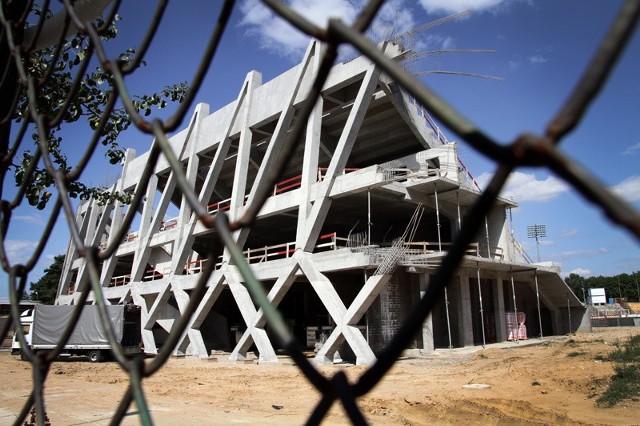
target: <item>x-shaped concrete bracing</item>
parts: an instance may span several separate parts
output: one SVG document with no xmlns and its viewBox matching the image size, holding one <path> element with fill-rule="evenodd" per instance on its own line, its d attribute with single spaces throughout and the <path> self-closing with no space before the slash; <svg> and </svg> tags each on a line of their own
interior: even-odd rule
<svg viewBox="0 0 640 426">
<path fill-rule="evenodd" d="M 331 362 L 335 353 L 343 342 L 345 338 L 356 355 L 356 364 L 371 364 L 375 361 L 375 357 L 369 346 L 357 325 L 357 324 L 366 312 L 380 292 L 388 282 L 392 275 L 373 275 L 367 279 L 365 284 L 349 307 L 339 321 L 335 317 L 336 327 L 316 355 L 316 362 Z"/>
<path fill-rule="evenodd" d="M 241 360 L 246 358 L 246 353 L 253 342 L 258 346 L 258 341 L 266 335 L 264 328 L 266 324 L 266 318 L 261 307 L 257 312 L 253 307 L 246 306 L 247 314 L 245 315 L 251 317 L 246 321 L 247 327 L 238 343 L 232 352 L 230 360 Z M 298 264 L 294 261 L 288 266 L 286 270 L 275 283 L 268 294 L 268 298 L 273 306 L 277 307 L 284 297 L 296 278 L 296 273 L 299 268 Z M 262 353 L 258 347 L 260 354 L 260 359 L 270 362 L 275 362 L 277 359 L 274 351 L 272 359 L 267 359 L 266 355 Z M 242 286 L 245 291 L 247 290 Z"/>
<path fill-rule="evenodd" d="M 277 307 L 295 281 L 298 271 L 306 276 L 336 325 L 330 337 L 317 354 L 316 361 L 321 362 L 332 362 L 332 357 L 342 343 L 346 340 L 356 356 L 356 364 L 372 364 L 375 360 L 375 356 L 366 340 L 356 325 L 389 280 L 390 275 L 379 275 L 370 277 L 349 307 L 345 306 L 330 280 L 320 272 L 311 259 L 309 254 L 299 251 L 294 254 L 291 263 L 276 282 L 269 292 L 268 297 L 272 304 Z M 255 310 L 249 296 L 247 289 L 238 281 L 230 284 L 230 288 L 235 287 L 234 295 L 247 325 L 245 332 L 231 354 L 230 359 L 235 360 L 245 359 L 247 351 L 252 343 L 256 343 L 262 361 L 275 362 L 277 358 L 264 329 L 266 319 L 262 310 Z M 236 295 L 242 295 L 240 300 Z"/>
<path fill-rule="evenodd" d="M 256 311 L 252 299 L 239 274 L 234 266 L 223 266 L 220 270 L 216 271 L 210 279 L 209 286 L 190 322 L 186 331 L 177 347 L 184 350 L 187 344 L 191 343 L 191 351 L 194 356 L 207 356 L 207 351 L 199 328 L 211 310 L 226 284 L 230 289 L 247 327 L 242 338 L 230 356 L 231 360 L 241 360 L 246 358 L 246 353 L 252 343 L 256 344 L 260 361 L 265 362 L 277 362 L 276 354 L 264 328 L 266 321 L 262 314 L 262 310 Z M 297 264 L 293 264 L 290 270 L 280 279 L 276 283 L 270 293 L 270 299 L 276 306 L 280 302 L 295 279 L 295 274 L 297 270 Z M 181 312 L 185 310 L 190 298 L 184 290 L 173 289 Z"/>
<path fill-rule="evenodd" d="M 356 356 L 356 364 L 372 364 L 376 359 L 374 354 L 365 338 L 357 327 L 357 323 L 362 317 L 390 278 L 390 275 L 378 275 L 370 277 L 347 309 L 339 296 L 330 280 L 320 272 L 308 255 L 301 253 L 296 255 L 301 269 L 320 298 L 336 325 L 333 331 L 325 343 L 316 355 L 315 361 L 320 363 L 333 362 L 333 356 L 345 339 Z"/>
<path fill-rule="evenodd" d="M 135 304 L 141 307 L 142 335 L 142 340 L 146 353 L 157 353 L 157 348 L 153 334 L 152 329 L 161 313 L 160 308 L 166 306 L 166 303 L 171 295 L 171 285 L 168 281 L 157 294 L 152 307 L 149 309 L 143 294 L 142 294 L 134 283 L 131 288 L 131 295 Z M 159 322 L 166 330 L 165 326 Z"/>
</svg>

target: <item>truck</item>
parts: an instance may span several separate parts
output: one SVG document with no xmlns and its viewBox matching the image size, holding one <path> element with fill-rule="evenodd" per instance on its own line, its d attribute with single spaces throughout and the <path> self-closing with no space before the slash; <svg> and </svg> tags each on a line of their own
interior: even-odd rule
<svg viewBox="0 0 640 426">
<path fill-rule="evenodd" d="M 20 316 L 20 325 L 24 332 L 27 345 L 35 352 L 50 351 L 55 348 L 72 316 L 73 310 L 77 307 L 70 305 L 37 305 L 32 309 L 27 310 Z M 79 355 L 87 357 L 90 362 L 99 362 L 105 359 L 110 353 L 111 348 L 107 336 L 100 319 L 97 305 L 88 305 L 83 307 L 80 317 L 60 355 L 65 356 Z M 125 355 L 132 356 L 142 353 L 141 324 L 140 307 L 132 304 L 106 306 L 107 313 L 113 327 L 116 339 Z M 16 333 L 12 343 L 12 354 L 19 355 L 24 361 L 25 357 Z"/>
</svg>

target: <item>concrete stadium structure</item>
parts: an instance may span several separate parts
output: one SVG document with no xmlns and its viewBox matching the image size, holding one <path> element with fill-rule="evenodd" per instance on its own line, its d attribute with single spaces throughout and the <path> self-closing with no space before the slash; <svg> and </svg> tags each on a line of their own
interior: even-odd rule
<svg viewBox="0 0 640 426">
<path fill-rule="evenodd" d="M 334 66 L 306 128 L 306 134 L 252 227 L 235 234 L 255 272 L 301 345 L 315 349 L 317 362 L 331 362 L 339 356 L 363 364 L 374 362 L 376 352 L 386 345 L 428 285 L 470 206 L 482 194 L 458 157 L 455 143 L 449 143 L 420 105 L 363 56 Z M 531 263 L 511 234 L 507 218 L 513 202 L 501 198 L 486 219 L 486 226 L 469 249 L 457 275 L 413 342 L 414 349 L 428 351 L 441 347 L 476 345 L 534 336 L 567 333 L 587 326 L 584 308 L 563 281 L 554 265 Z M 241 215 L 287 137 L 319 66 L 320 44 L 311 42 L 302 63 L 264 84 L 258 71 L 249 72 L 235 101 L 210 114 L 208 105 L 199 103 L 187 127 L 169 139 L 196 194 L 212 215 L 224 210 L 233 220 Z M 165 159 L 160 158 L 133 228 L 113 256 L 101 265 L 101 285 L 110 304 L 133 302 L 143 308 L 142 334 L 146 352 L 155 353 L 189 301 L 214 233 L 200 224 L 176 187 L 176 178 Z M 249 351 L 256 351 L 261 361 L 276 362 L 279 349 L 262 314 L 257 311 L 237 270 L 225 252 L 208 283 L 208 289 L 175 353 L 206 357 L 212 350 L 229 351 L 231 360 L 244 360 Z M 86 243 L 98 246 L 110 242 L 128 206 L 119 203 L 103 206 L 89 200 L 79 207 L 76 219 Z M 56 303 L 73 304 L 88 281 L 87 265 L 70 242 Z M 117 190 L 134 192 L 149 153 L 136 156 L 128 150 Z M 398 45 L 385 44 L 386 55 L 401 61 L 404 53 Z"/>
</svg>

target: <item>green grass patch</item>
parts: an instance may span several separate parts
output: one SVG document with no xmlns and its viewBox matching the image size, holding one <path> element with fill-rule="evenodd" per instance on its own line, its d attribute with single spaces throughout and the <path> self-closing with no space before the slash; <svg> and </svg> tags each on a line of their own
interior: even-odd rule
<svg viewBox="0 0 640 426">
<path fill-rule="evenodd" d="M 626 399 L 630 399 L 640 394 L 640 364 L 637 363 L 633 364 L 621 364 L 615 366 L 615 373 L 607 389 L 596 401 L 599 406 L 612 407 L 621 401 Z"/>
<path fill-rule="evenodd" d="M 576 357 L 587 354 L 585 353 L 587 352 L 582 351 L 572 351 L 567 354 L 567 357 Z"/>
<path fill-rule="evenodd" d="M 608 361 L 614 362 L 614 369 L 615 373 L 607 389 L 596 401 L 598 405 L 606 407 L 613 407 L 622 400 L 634 398 L 640 395 L 640 334 L 632 337 L 623 343 L 616 344 L 616 349 L 609 354 Z"/>
<path fill-rule="evenodd" d="M 610 359 L 612 362 L 623 363 L 636 363 L 640 362 L 640 334 L 630 338 L 626 343 L 616 345 L 616 349 L 610 354 Z"/>
</svg>

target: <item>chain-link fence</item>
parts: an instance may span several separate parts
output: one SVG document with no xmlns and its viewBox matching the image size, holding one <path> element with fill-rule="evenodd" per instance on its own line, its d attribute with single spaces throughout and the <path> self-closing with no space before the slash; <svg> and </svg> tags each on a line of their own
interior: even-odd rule
<svg viewBox="0 0 640 426">
<path fill-rule="evenodd" d="M 468 247 L 512 171 L 521 166 L 545 167 L 570 184 L 585 198 L 600 207 L 609 220 L 640 238 L 640 215 L 558 148 L 559 143 L 575 128 L 604 84 L 637 24 L 640 14 L 640 1 L 628 0 L 564 105 L 541 136 L 524 132 L 508 145 L 500 144 L 457 112 L 397 63 L 384 55 L 364 34 L 383 4 L 382 0 L 368 2 L 350 27 L 338 19 L 331 19 L 326 28 L 319 27 L 278 0 L 263 0 L 267 6 L 302 32 L 327 44 L 318 72 L 289 137 L 279 155 L 276 167 L 271 168 L 240 219 L 230 223 L 224 212 L 211 216 L 187 182 L 181 164 L 171 148 L 166 135 L 182 125 L 218 48 L 234 7 L 234 1 L 225 2 L 216 21 L 189 90 L 179 108 L 169 119 L 148 121 L 138 112 L 124 78 L 135 72 L 155 34 L 167 2 L 160 1 L 140 49 L 129 61 L 108 57 L 102 47 L 101 32 L 108 29 L 120 6 L 117 0 L 111 5 L 99 26 L 81 20 L 73 1 L 64 0 L 68 15 L 60 24 L 87 36 L 91 55 L 77 60 L 81 71 L 93 60 L 99 61 L 113 83 L 113 91 L 101 119 L 95 123 L 95 134 L 88 138 L 84 154 L 74 169 L 58 170 L 49 135 L 60 122 L 78 88 L 74 83 L 55 113 L 44 113 L 39 104 L 38 94 L 50 83 L 52 69 L 33 76 L 28 65 L 37 42 L 25 38 L 25 28 L 32 1 L 3 0 L 0 15 L 2 38 L 0 42 L 0 144 L 3 197 L 8 186 L 13 185 L 9 171 L 25 141 L 29 128 L 35 128 L 38 136 L 34 159 L 24 173 L 23 183 L 12 200 L 3 199 L 0 203 L 0 260 L 9 277 L 8 286 L 11 303 L 11 320 L 0 333 L 3 339 L 19 320 L 18 306 L 30 273 L 42 255 L 46 239 L 61 213 L 66 217 L 72 241 L 86 260 L 91 285 L 83 290 L 71 321 L 55 350 L 45 354 L 24 353 L 33 368 L 33 389 L 15 423 L 22 423 L 35 405 L 37 424 L 45 424 L 44 385 L 51 367 L 69 336 L 91 290 L 107 330 L 115 359 L 129 377 L 129 385 L 113 415 L 112 423 L 120 422 L 134 400 L 142 423 L 151 425 L 152 421 L 145 399 L 144 380 L 163 367 L 181 337 L 205 292 L 219 255 L 226 247 L 240 272 L 255 301 L 263 310 L 271 327 L 305 376 L 323 394 L 309 415 L 308 424 L 319 424 L 335 401 L 341 403 L 353 423 L 364 424 L 366 420 L 357 404 L 357 398 L 368 393 L 387 373 L 427 317 L 463 258 Z M 374 364 L 352 384 L 340 370 L 328 379 L 307 360 L 276 308 L 270 304 L 261 284 L 254 276 L 233 236 L 234 231 L 251 226 L 304 132 L 307 121 L 342 44 L 349 44 L 366 56 L 464 141 L 498 165 L 497 171 L 481 196 L 466 216 L 460 231 L 420 302 Z M 113 255 L 131 225 L 157 161 L 163 155 L 170 165 L 184 198 L 204 226 L 217 231 L 221 241 L 209 255 L 186 310 L 176 323 L 158 355 L 149 363 L 125 357 L 117 344 L 107 314 L 99 280 L 99 264 Z M 95 150 L 117 100 L 122 102 L 134 125 L 155 138 L 140 182 L 130 201 L 131 207 L 107 247 L 85 246 L 74 218 L 70 187 L 76 182 Z M 4 238 L 12 225 L 12 212 L 26 199 L 28 186 L 35 180 L 37 161 L 42 163 L 57 192 L 44 236 L 26 264 L 10 264 Z M 59 31 L 54 41 L 51 64 L 55 63 L 66 32 Z M 37 19 L 34 27 L 38 33 L 45 19 Z M 15 327 L 19 340 L 25 343 L 21 327 Z"/>
</svg>

